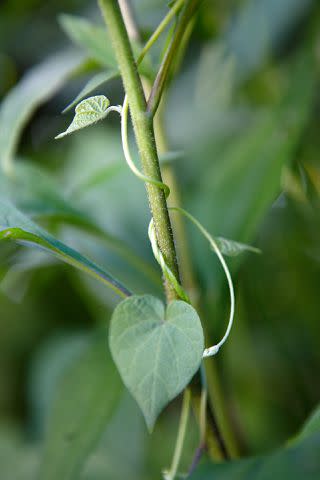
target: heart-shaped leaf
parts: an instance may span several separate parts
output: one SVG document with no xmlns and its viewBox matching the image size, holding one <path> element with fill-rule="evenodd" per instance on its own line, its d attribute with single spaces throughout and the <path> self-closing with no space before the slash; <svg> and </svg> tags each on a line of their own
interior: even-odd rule
<svg viewBox="0 0 320 480">
<path fill-rule="evenodd" d="M 110 110 L 109 108 L 110 102 L 106 96 L 102 95 L 98 95 L 96 96 L 90 97 L 82 101 L 76 106 L 75 111 L 75 116 L 72 122 L 65 132 L 60 134 L 55 137 L 57 139 L 61 138 L 78 130 L 84 128 L 93 124 L 105 118 L 108 114 Z"/>
<path fill-rule="evenodd" d="M 199 317 L 193 307 L 182 301 L 173 301 L 166 309 L 163 303 L 158 299 L 150 295 L 132 296 L 119 304 L 113 312 L 110 328 L 110 349 L 121 376 L 125 384 L 137 401 L 144 415 L 149 431 L 153 428 L 156 418 L 164 407 L 185 388 L 200 366 L 204 345 L 203 331 Z"/>
</svg>

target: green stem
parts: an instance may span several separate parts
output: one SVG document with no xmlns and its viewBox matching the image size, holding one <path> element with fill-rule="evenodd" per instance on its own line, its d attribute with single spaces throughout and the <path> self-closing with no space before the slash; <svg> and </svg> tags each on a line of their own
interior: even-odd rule
<svg viewBox="0 0 320 480">
<path fill-rule="evenodd" d="M 99 0 L 99 4 L 105 20 L 117 59 L 124 86 L 128 99 L 135 136 L 139 151 L 144 175 L 161 183 L 162 181 L 158 157 L 155 142 L 152 120 L 147 112 L 147 108 L 140 77 L 139 76 L 128 36 L 117 0 Z M 172 231 L 165 195 L 162 189 L 155 184 L 146 183 L 150 207 L 154 221 L 158 245 L 167 264 L 178 280 L 179 273 Z M 164 278 L 167 302 L 169 302 L 178 297 L 174 289 Z"/>
<path fill-rule="evenodd" d="M 184 35 L 188 25 L 195 13 L 201 2 L 201 0 L 187 0 L 184 8 L 181 14 L 181 18 L 179 20 L 173 37 L 169 47 L 166 53 L 157 75 L 148 101 L 148 110 L 153 117 L 157 111 L 167 79 L 169 75 L 171 67 Z"/>
<path fill-rule="evenodd" d="M 126 31 L 116 2 L 111 0 L 98 0 L 106 20 L 119 63 L 125 89 L 129 100 L 130 108 L 136 139 L 140 152 L 142 165 L 145 175 L 150 178 L 162 182 L 154 139 L 153 129 L 150 117 L 146 113 L 146 105 L 141 83 L 136 68 Z M 149 201 L 155 222 L 158 244 L 167 264 L 178 279 L 178 270 L 174 245 L 172 239 L 172 232 L 164 193 L 162 189 L 149 183 L 147 187 L 149 196 Z M 218 397 L 220 407 L 223 403 L 218 393 L 219 389 L 215 384 L 218 376 L 212 375 L 209 380 L 214 379 L 214 386 L 210 380 L 208 387 L 211 399 L 214 403 Z M 160 25 L 153 36 L 153 42 L 148 42 L 149 49 L 170 21 L 163 21 Z M 176 293 L 171 286 L 165 283 L 167 299 L 169 301 L 176 298 Z M 169 249 L 172 264 L 170 265 L 166 254 Z M 199 1 L 192 0 L 187 3 L 193 5 Z M 226 415 L 221 415 L 221 423 L 226 419 Z M 163 218 L 158 212 L 157 205 L 162 211 Z M 172 41 L 169 49 L 173 52 Z M 177 29 L 174 36 L 177 37 Z M 143 54 L 147 53 L 145 48 Z M 156 170 L 157 175 L 152 172 Z"/>
<path fill-rule="evenodd" d="M 174 17 L 174 16 L 178 14 L 186 0 L 177 0 L 168 13 L 160 23 L 157 28 L 146 43 L 141 52 L 138 59 L 137 63 L 140 63 L 146 54 L 150 49 L 154 43 L 155 43 L 166 28 Z"/>
<path fill-rule="evenodd" d="M 207 370 L 210 370 L 210 379 L 209 386 L 212 414 L 210 417 L 210 428 L 206 429 L 206 442 L 209 452 L 213 458 L 228 458 L 227 449 L 234 455 L 236 451 L 231 429 L 228 422 L 228 415 L 223 411 L 224 403 L 222 397 L 217 375 L 214 369 L 209 369 L 209 366 L 213 367 L 212 362 L 206 362 Z M 183 282 L 191 296 L 194 304 L 197 310 L 200 308 L 198 288 L 193 271 L 190 254 L 187 243 L 184 225 L 182 218 L 179 214 L 173 218 L 174 229 L 181 260 L 181 270 Z M 159 153 L 163 153 L 168 150 L 167 143 L 162 124 L 160 112 L 158 112 L 154 119 L 154 125 L 156 137 L 156 142 Z M 138 59 L 138 63 L 140 62 L 156 40 L 168 25 L 169 21 L 173 18 L 172 11 L 169 11 L 167 15 L 160 24 L 150 38 Z M 164 170 L 165 179 L 171 187 L 171 199 L 174 205 L 180 205 L 179 191 L 178 186 L 171 166 L 167 166 Z M 123 106 L 122 118 L 125 119 L 127 107 L 126 99 Z M 213 413 L 216 407 L 219 412 L 217 424 L 215 413 Z M 183 40 L 190 35 L 190 30 L 188 27 L 188 33 L 183 36 Z M 145 87 L 148 91 L 150 82 L 146 81 Z M 223 431 L 222 436 L 218 424 L 220 424 Z M 177 1 L 174 7 L 181 7 Z M 183 51 L 185 48 L 185 44 L 183 41 Z M 179 55 L 181 44 L 178 51 Z M 225 434 L 226 444 L 224 441 Z"/>
<path fill-rule="evenodd" d="M 181 457 L 187 426 L 189 415 L 191 394 L 190 389 L 185 389 L 183 397 L 183 401 L 180 419 L 177 437 L 174 453 L 171 466 L 169 470 L 165 476 L 166 480 L 174 480 L 176 476 L 178 469 Z"/>
</svg>

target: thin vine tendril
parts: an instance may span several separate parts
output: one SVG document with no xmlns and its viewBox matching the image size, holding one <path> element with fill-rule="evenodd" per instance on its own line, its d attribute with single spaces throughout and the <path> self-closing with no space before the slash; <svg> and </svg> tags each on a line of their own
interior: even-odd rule
<svg viewBox="0 0 320 480">
<path fill-rule="evenodd" d="M 190 300 L 186 292 L 178 281 L 173 273 L 167 265 L 162 254 L 157 242 L 154 225 L 153 219 L 150 220 L 148 231 L 149 239 L 151 244 L 153 253 L 162 270 L 163 273 L 167 279 L 173 286 L 177 293 L 180 298 L 190 304 Z"/>
<path fill-rule="evenodd" d="M 209 233 L 189 212 L 179 207 L 170 207 L 169 210 L 176 211 L 188 218 L 200 231 L 209 242 L 212 248 L 216 254 L 224 270 L 228 283 L 230 295 L 230 312 L 228 324 L 225 334 L 220 342 L 204 350 L 203 357 L 205 358 L 217 354 L 220 348 L 226 341 L 230 333 L 233 323 L 235 304 L 235 298 L 233 284 L 230 272 L 221 252 L 213 237 Z M 132 172 L 139 178 L 144 181 L 155 185 L 164 190 L 167 198 L 171 189 L 163 183 L 148 177 L 142 174 L 135 165 L 131 156 L 128 143 L 128 131 L 127 127 L 128 115 L 128 104 L 126 96 L 125 100 L 121 113 L 121 132 L 124 155 L 128 165 Z M 190 303 L 188 295 L 178 281 L 173 273 L 167 265 L 159 248 L 155 233 L 153 219 L 151 219 L 148 230 L 149 237 L 155 258 L 159 264 L 165 277 L 170 281 L 180 298 L 186 302 Z"/>
<path fill-rule="evenodd" d="M 228 284 L 230 296 L 230 311 L 228 323 L 226 331 L 223 337 L 220 342 L 204 350 L 203 357 L 208 357 L 217 354 L 220 348 L 226 341 L 230 333 L 233 323 L 235 307 L 235 297 L 233 284 L 231 275 L 227 265 L 221 252 L 217 244 L 214 239 L 205 228 L 201 225 L 199 221 L 188 212 L 180 207 L 170 207 L 169 210 L 176 211 L 180 213 L 190 220 L 200 231 L 204 237 L 208 240 L 212 248 L 216 254 L 222 266 L 226 276 Z"/>
</svg>

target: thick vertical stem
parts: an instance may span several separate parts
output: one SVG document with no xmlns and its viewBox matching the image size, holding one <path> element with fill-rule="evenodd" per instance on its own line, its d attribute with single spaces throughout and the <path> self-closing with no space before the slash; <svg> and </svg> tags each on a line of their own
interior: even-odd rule
<svg viewBox="0 0 320 480">
<path fill-rule="evenodd" d="M 114 0 L 99 0 L 99 4 L 103 14 L 116 55 L 125 90 L 128 97 L 129 105 L 135 136 L 139 151 L 143 170 L 145 175 L 161 182 L 162 181 L 155 141 L 152 120 L 147 112 L 147 106 L 141 82 L 133 55 L 131 47 L 118 2 Z M 150 183 L 146 185 L 150 207 L 154 221 L 158 244 L 166 263 L 179 281 L 179 273 L 175 248 L 166 200 L 163 190 Z M 165 286 L 167 301 L 169 302 L 177 297 L 175 290 L 169 283 L 165 281 Z"/>
</svg>

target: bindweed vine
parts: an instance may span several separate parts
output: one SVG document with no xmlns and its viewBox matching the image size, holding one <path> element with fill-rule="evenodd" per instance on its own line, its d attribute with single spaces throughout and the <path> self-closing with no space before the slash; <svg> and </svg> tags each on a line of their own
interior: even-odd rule
<svg viewBox="0 0 320 480">
<path fill-rule="evenodd" d="M 178 212 L 190 220 L 199 230 L 205 238 L 209 241 L 210 245 L 216 254 L 224 270 L 228 283 L 230 298 L 230 312 L 227 329 L 223 337 L 220 342 L 204 350 L 203 357 L 209 357 L 217 354 L 220 348 L 226 341 L 230 333 L 233 322 L 235 307 L 235 300 L 234 289 L 231 274 L 216 241 L 202 225 L 187 211 L 179 207 L 170 207 L 169 210 Z M 127 163 L 131 171 L 135 175 L 141 180 L 155 185 L 163 190 L 167 199 L 170 193 L 170 189 L 165 183 L 157 181 L 142 174 L 135 165 L 130 152 L 128 140 L 128 102 L 126 96 L 121 111 L 121 131 L 123 151 Z M 148 232 L 154 256 L 160 266 L 164 276 L 170 281 L 179 297 L 190 304 L 190 300 L 184 289 L 166 263 L 158 245 L 154 229 L 153 218 L 149 224 Z"/>
<path fill-rule="evenodd" d="M 132 51 L 118 3 L 111 0 L 98 0 L 116 51 L 119 68 L 125 88 L 125 95 L 122 106 L 111 106 L 108 98 L 101 94 L 84 100 L 76 107 L 74 119 L 66 131 L 55 137 L 60 138 L 106 118 L 112 110 L 121 116 L 121 140 L 123 152 L 127 165 L 135 176 L 146 184 L 152 216 L 148 229 L 148 234 L 154 256 L 162 271 L 166 294 L 167 306 L 151 295 L 132 295 L 117 306 L 112 315 L 109 333 L 109 343 L 112 355 L 124 382 L 140 406 L 150 432 L 163 407 L 184 390 L 183 405 L 175 450 L 171 466 L 164 478 L 173 480 L 176 476 L 186 431 L 190 402 L 190 391 L 186 388 L 201 365 L 203 358 L 215 355 L 228 338 L 232 327 L 235 308 L 235 297 L 231 274 L 223 255 L 233 255 L 253 248 L 239 243 L 210 235 L 195 217 L 179 206 L 168 207 L 166 202 L 170 194 L 170 188 L 162 180 L 153 129 L 153 120 L 170 68 L 170 64 L 174 50 L 196 8 L 198 0 L 177 0 L 143 48 L 136 62 L 133 58 Z M 222 339 L 212 346 L 205 349 L 203 329 L 197 311 L 193 308 L 188 294 L 181 284 L 171 226 L 169 211 L 182 215 L 194 224 L 209 243 L 221 264 L 227 279 L 230 296 L 230 313 L 226 331 Z M 150 99 L 146 101 L 137 67 L 164 30 L 182 8 L 181 22 L 174 35 L 174 41 L 169 45 L 170 54 L 165 56 L 151 91 Z M 128 129 L 129 104 L 136 142 L 141 156 L 142 172 L 135 164 L 130 151 Z M 202 449 L 205 442 L 206 427 L 207 390 L 203 381 L 200 405 L 200 445 Z M 151 111 L 149 107 L 150 101 L 153 106 Z"/>
</svg>

